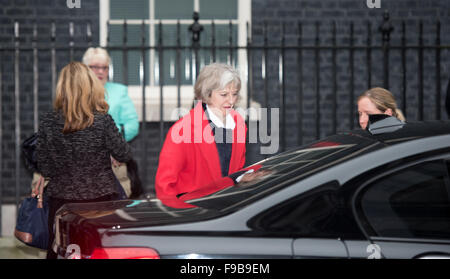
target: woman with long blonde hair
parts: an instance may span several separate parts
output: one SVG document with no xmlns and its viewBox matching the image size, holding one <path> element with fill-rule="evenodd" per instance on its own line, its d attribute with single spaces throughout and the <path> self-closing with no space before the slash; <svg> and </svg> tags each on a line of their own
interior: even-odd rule
<svg viewBox="0 0 450 279">
<path fill-rule="evenodd" d="M 105 201 L 116 199 L 118 192 L 117 181 L 111 168 L 111 156 L 121 162 L 127 162 L 131 157 L 130 148 L 119 132 L 111 116 L 107 113 L 108 107 L 104 97 L 104 89 L 101 83 L 87 66 L 78 62 L 71 62 L 61 70 L 57 84 L 53 110 L 43 115 L 39 126 L 37 148 L 38 169 L 48 182 L 45 193 L 49 199 L 49 228 L 50 238 L 47 258 L 55 258 L 57 254 L 51 249 L 54 240 L 53 225 L 55 213 L 61 206 L 67 203 Z"/>
</svg>

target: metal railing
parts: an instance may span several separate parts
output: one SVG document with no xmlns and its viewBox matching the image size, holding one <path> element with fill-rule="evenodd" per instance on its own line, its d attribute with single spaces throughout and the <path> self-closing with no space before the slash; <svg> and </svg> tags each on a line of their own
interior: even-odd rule
<svg viewBox="0 0 450 279">
<path fill-rule="evenodd" d="M 162 34 L 163 24 L 159 24 L 159 37 L 156 45 L 149 45 L 145 39 L 145 23 L 142 21 L 142 39 L 140 45 L 127 45 L 127 32 L 123 32 L 123 46 L 104 46 L 110 51 L 123 51 L 123 76 L 126 84 L 128 75 L 128 50 L 140 51 L 142 72 L 140 83 L 142 90 L 142 110 L 143 114 L 140 134 L 146 134 L 146 87 L 148 74 L 146 68 L 148 62 L 147 51 L 156 50 L 162 62 L 165 50 L 176 50 L 175 72 L 180 72 L 180 51 L 187 50 L 193 54 L 193 63 L 198 74 L 200 66 L 199 50 L 210 51 L 214 62 L 217 50 L 227 50 L 231 62 L 238 51 L 246 51 L 245 69 L 247 94 L 245 107 L 250 108 L 250 101 L 257 101 L 265 108 L 271 107 L 272 100 L 278 99 L 280 111 L 280 152 L 286 149 L 286 131 L 288 122 L 286 104 L 287 97 L 296 105 L 296 119 L 289 118 L 289 123 L 294 121 L 297 128 L 297 144 L 303 144 L 305 140 L 304 135 L 308 132 L 318 138 L 325 134 L 322 125 L 325 112 L 330 115 L 331 129 L 326 134 L 336 133 L 339 129 L 338 120 L 338 112 L 343 107 L 347 108 L 346 129 L 353 129 L 355 125 L 355 113 L 354 109 L 356 90 L 355 84 L 357 74 L 355 68 L 355 53 L 363 54 L 366 81 L 364 87 L 369 88 L 374 85 L 372 69 L 374 64 L 373 57 L 374 52 L 380 52 L 382 57 L 383 87 L 390 88 L 393 82 L 390 78 L 392 63 L 393 51 L 400 54 L 396 63 L 401 79 L 393 83 L 401 84 L 400 100 L 401 108 L 407 117 L 412 109 L 408 101 L 411 94 L 408 90 L 407 57 L 413 55 L 417 58 L 417 114 L 415 119 L 424 120 L 425 73 L 434 76 L 434 91 L 426 94 L 434 94 L 434 119 L 443 119 L 441 101 L 442 61 L 450 61 L 448 57 L 449 45 L 441 45 L 440 22 L 436 21 L 434 44 L 424 44 L 423 23 L 419 22 L 417 42 L 413 44 L 407 43 L 405 22 L 400 23 L 401 37 L 400 44 L 391 44 L 391 35 L 394 28 L 386 12 L 377 34 L 372 34 L 372 23 L 368 22 L 365 35 L 355 35 L 354 23 L 350 22 L 347 34 L 338 33 L 336 21 L 331 23 L 331 38 L 327 44 L 321 43 L 321 24 L 317 23 L 313 25 L 313 33 L 303 34 L 303 23 L 298 21 L 296 34 L 286 33 L 286 23 L 280 23 L 279 43 L 273 43 L 273 37 L 268 33 L 269 25 L 264 22 L 261 45 L 253 41 L 249 24 L 247 24 L 247 45 L 237 45 L 232 39 L 232 31 L 231 22 L 229 29 L 230 34 L 228 45 L 216 45 L 214 31 L 212 32 L 211 45 L 201 45 L 199 39 L 203 29 L 196 15 L 189 29 L 192 35 L 192 42 L 188 45 L 181 45 L 179 36 L 176 45 L 163 45 Z M 19 203 L 25 185 L 20 186 L 22 165 L 20 144 L 29 130 L 24 133 L 21 126 L 24 101 L 21 97 L 24 89 L 20 65 L 22 56 L 32 57 L 32 99 L 24 99 L 33 103 L 33 130 L 37 132 L 39 111 L 38 98 L 43 93 L 39 91 L 40 65 L 39 54 L 44 53 L 49 54 L 50 60 L 43 63 L 49 66 L 51 78 L 51 96 L 55 95 L 58 66 L 77 58 L 77 54 L 94 45 L 90 22 L 86 23 L 86 41 L 75 43 L 74 24 L 69 21 L 68 42 L 61 44 L 57 43 L 55 22 L 51 24 L 50 41 L 38 44 L 38 26 L 34 23 L 30 44 L 21 43 L 19 23 L 15 21 L 13 43 L 9 45 L 0 44 L 0 96 L 13 94 L 14 118 L 15 204 Z M 328 85 L 331 98 L 331 106 L 325 110 L 320 107 L 323 87 L 320 56 L 324 53 L 331 55 L 331 79 Z M 164 139 L 164 104 L 163 100 L 164 74 L 164 63 L 159 63 L 159 87 L 160 103 L 159 138 L 161 147 Z M 313 116 L 306 120 L 316 119 L 310 131 L 305 130 L 305 96 L 314 98 Z M 5 86 L 4 71 L 6 63 L 12 63 L 14 75 L 13 88 Z M 338 77 L 340 62 L 337 57 L 341 54 L 346 54 L 345 63 L 348 67 L 346 73 L 348 80 L 340 81 Z M 4 117 L 2 98 L 0 98 L 0 146 L 3 155 L 3 141 L 5 130 L 3 130 Z M 138 140 L 142 147 L 143 153 L 139 162 L 145 167 L 148 150 L 147 141 L 142 138 Z M 430 66 L 424 56 L 425 51 L 434 52 L 434 72 L 425 72 Z M 338 100 L 339 84 L 343 84 L 347 91 L 345 105 Z M 304 53 L 313 53 L 312 69 L 305 70 L 306 58 L 312 58 Z M 3 177 L 0 175 L 0 204 L 5 198 L 3 191 L 5 186 Z M 177 83 L 177 102 L 180 107 L 181 81 L 178 74 Z M 269 64 L 270 55 L 274 53 L 279 58 L 275 66 Z M 150 180 L 145 169 L 142 173 L 144 185 L 148 185 Z M 57 53 L 69 53 L 64 61 L 57 61 Z M 287 71 L 295 72 L 296 80 L 287 80 Z M 305 83 L 312 81 L 312 91 L 305 92 Z M 381 44 L 374 44 L 372 39 L 377 36 L 382 36 Z M 296 83 L 296 89 L 287 89 L 287 83 Z M 4 168 L 3 156 L 0 156 L 0 171 Z M 347 43 L 338 43 L 338 38 L 343 36 Z M 291 42 L 294 35 L 294 44 L 287 43 L 288 37 Z M 261 89 L 262 94 L 257 94 L 256 88 Z M 274 82 L 269 75 L 278 77 Z M 365 44 L 356 44 L 357 39 Z M 179 34 L 180 24 L 176 26 Z M 287 64 L 288 60 L 296 65 Z M 124 21 L 124 30 L 128 24 Z M 14 58 L 6 60 L 6 56 Z M 214 30 L 214 20 L 211 28 Z M 272 86 L 272 82 L 278 83 Z"/>
</svg>

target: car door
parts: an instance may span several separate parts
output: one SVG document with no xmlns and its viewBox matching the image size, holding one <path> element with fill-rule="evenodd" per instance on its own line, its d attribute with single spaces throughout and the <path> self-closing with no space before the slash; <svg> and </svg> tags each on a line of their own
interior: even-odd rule
<svg viewBox="0 0 450 279">
<path fill-rule="evenodd" d="M 442 156 L 419 161 L 412 162 L 371 179 L 360 188 L 354 199 L 354 209 L 359 223 L 368 238 L 368 242 L 363 241 L 359 242 L 351 241 L 346 242 L 351 257 L 384 258 L 450 258 L 450 193 L 449 162 L 448 157 Z"/>
</svg>

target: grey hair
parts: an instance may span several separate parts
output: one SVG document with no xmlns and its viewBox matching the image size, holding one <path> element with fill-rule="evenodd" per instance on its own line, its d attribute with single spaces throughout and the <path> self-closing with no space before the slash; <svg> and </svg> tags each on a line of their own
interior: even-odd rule
<svg viewBox="0 0 450 279">
<path fill-rule="evenodd" d="M 207 103 L 213 91 L 222 90 L 231 83 L 236 87 L 239 93 L 241 86 L 241 80 L 238 71 L 234 68 L 226 64 L 216 63 L 212 63 L 202 68 L 197 78 L 194 88 L 195 98 L 202 101 Z"/>
<path fill-rule="evenodd" d="M 82 61 L 86 66 L 87 64 L 88 66 L 95 56 L 96 57 L 104 59 L 107 63 L 109 65 L 111 65 L 111 59 L 108 53 L 105 49 L 99 47 L 95 48 L 93 47 L 91 47 L 87 49 L 82 58 Z"/>
</svg>

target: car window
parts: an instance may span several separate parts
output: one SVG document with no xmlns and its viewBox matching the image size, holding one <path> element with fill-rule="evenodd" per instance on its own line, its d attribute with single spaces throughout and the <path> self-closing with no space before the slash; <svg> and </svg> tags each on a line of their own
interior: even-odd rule
<svg viewBox="0 0 450 279">
<path fill-rule="evenodd" d="M 332 181 L 275 206 L 263 212 L 249 221 L 249 226 L 254 229 L 277 234 L 299 237 L 354 238 L 364 238 L 355 221 L 351 212 L 347 205 L 346 199 L 338 189 L 339 185 L 337 181 Z"/>
<path fill-rule="evenodd" d="M 323 168 L 328 164 L 331 165 L 339 159 L 343 160 L 352 156 L 355 145 L 348 144 L 348 145 L 301 149 L 280 154 L 260 162 L 252 166 L 260 165 L 258 170 L 266 174 L 253 181 L 239 184 L 235 186 L 226 188 L 201 198 L 189 200 L 187 202 L 194 205 L 210 209 L 216 209 L 225 211 L 244 206 L 250 202 L 263 197 L 286 186 Z"/>
<path fill-rule="evenodd" d="M 416 238 L 450 239 L 450 199 L 448 169 L 448 164 L 444 160 L 430 161 L 411 166 L 377 180 L 364 188 L 359 200 L 362 213 L 373 232 L 368 232 L 374 236 L 387 237 Z"/>
<path fill-rule="evenodd" d="M 325 138 L 325 139 L 302 146 L 271 157 L 256 163 L 247 168 L 254 168 L 256 172 L 260 172 L 261 175 L 249 182 L 242 181 L 235 185 L 224 186 L 223 180 L 219 180 L 218 185 L 212 185 L 203 189 L 200 193 L 190 192 L 180 197 L 184 202 L 208 209 L 214 209 L 224 212 L 231 212 L 242 208 L 256 201 L 284 188 L 294 184 L 296 182 L 318 173 L 338 164 L 362 155 L 384 147 L 385 145 L 375 140 L 354 132 L 346 132 Z M 193 195 L 196 198 L 188 198 Z M 222 190 L 214 190 L 218 188 Z"/>
</svg>

